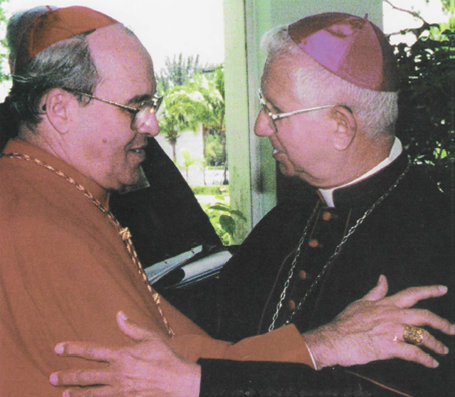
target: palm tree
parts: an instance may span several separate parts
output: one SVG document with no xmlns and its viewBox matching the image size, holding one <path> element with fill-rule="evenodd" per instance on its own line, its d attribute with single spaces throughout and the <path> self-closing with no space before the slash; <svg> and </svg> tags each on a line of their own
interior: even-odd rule
<svg viewBox="0 0 455 397">
<path fill-rule="evenodd" d="M 199 63 L 199 55 L 184 58 L 182 52 L 177 56 L 176 54 L 171 60 L 168 56 L 165 60 L 165 67 L 161 69 L 159 74 L 157 76 L 157 80 L 162 90 L 166 92 L 173 86 L 184 86 L 194 74 L 199 73 L 204 69 Z"/>
<path fill-rule="evenodd" d="M 176 145 L 178 138 L 182 132 L 191 130 L 196 131 L 200 123 L 199 119 L 197 116 L 198 109 L 194 106 L 197 101 L 198 93 L 187 90 L 185 86 L 174 86 L 166 94 L 163 101 L 163 110 L 159 112 L 158 116 L 160 127 L 160 131 L 172 147 L 173 160 L 176 162 Z"/>
<path fill-rule="evenodd" d="M 182 149 L 181 152 L 182 161 L 178 164 L 178 168 L 184 170 L 185 172 L 185 178 L 188 184 L 189 180 L 189 168 L 195 165 L 198 165 L 199 161 L 199 159 L 193 157 L 191 153 L 188 149 Z"/>
<path fill-rule="evenodd" d="M 183 85 L 179 85 L 171 86 L 165 94 L 163 110 L 159 116 L 160 126 L 162 132 L 166 137 L 167 141 L 171 144 L 173 151 L 173 159 L 176 160 L 176 145 L 178 138 L 183 131 L 196 130 L 202 124 L 203 144 L 203 151 L 204 159 L 206 156 L 206 148 L 207 136 L 210 130 L 214 129 L 220 133 L 223 138 L 225 133 L 224 112 L 224 81 L 222 68 L 218 67 L 215 71 L 215 77 L 210 79 L 205 75 L 201 73 L 196 73 Z M 225 154 L 225 142 L 223 148 Z"/>
<path fill-rule="evenodd" d="M 219 67 L 215 70 L 215 74 L 214 78 L 210 79 L 205 75 L 201 74 L 196 74 L 188 81 L 188 89 L 194 92 L 198 92 L 202 95 L 198 97 L 198 101 L 195 105 L 196 116 L 202 124 L 203 140 L 203 147 L 204 159 L 206 155 L 207 136 L 211 128 L 212 129 L 216 129 L 222 137 L 225 132 L 224 111 L 224 76 L 221 67 Z M 225 152 L 225 143 L 224 145 L 224 154 Z"/>
</svg>

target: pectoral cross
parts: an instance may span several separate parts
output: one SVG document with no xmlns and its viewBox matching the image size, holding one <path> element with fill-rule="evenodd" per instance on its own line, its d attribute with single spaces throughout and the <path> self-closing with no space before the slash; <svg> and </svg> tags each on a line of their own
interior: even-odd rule
<svg viewBox="0 0 455 397">
<path fill-rule="evenodd" d="M 122 238 L 123 241 L 130 240 L 132 236 L 131 232 L 129 231 L 128 227 L 124 227 L 126 228 L 121 229 L 119 233 Z"/>
</svg>

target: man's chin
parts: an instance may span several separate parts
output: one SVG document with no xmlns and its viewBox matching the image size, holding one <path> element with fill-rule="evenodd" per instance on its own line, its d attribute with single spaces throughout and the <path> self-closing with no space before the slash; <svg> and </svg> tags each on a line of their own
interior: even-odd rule
<svg viewBox="0 0 455 397">
<path fill-rule="evenodd" d="M 138 167 L 134 172 L 132 172 L 128 179 L 122 183 L 121 193 L 125 193 L 142 189 L 146 188 L 150 186 L 149 182 L 142 167 Z"/>
<path fill-rule="evenodd" d="M 291 165 L 293 164 L 287 163 L 279 162 L 279 167 L 280 171 L 284 176 L 288 177 L 292 177 L 297 175 L 295 168 Z"/>
</svg>

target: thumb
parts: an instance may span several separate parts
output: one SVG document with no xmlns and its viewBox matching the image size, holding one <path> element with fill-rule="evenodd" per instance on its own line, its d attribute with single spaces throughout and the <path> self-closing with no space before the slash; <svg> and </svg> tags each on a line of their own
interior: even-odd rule
<svg viewBox="0 0 455 397">
<path fill-rule="evenodd" d="M 377 285 L 366 294 L 361 300 L 374 301 L 376 301 L 383 298 L 387 295 L 388 289 L 388 285 L 386 277 L 384 275 L 380 275 Z"/>
<path fill-rule="evenodd" d="M 119 311 L 116 317 L 117 323 L 121 331 L 127 336 L 136 342 L 139 342 L 151 339 L 153 334 L 148 330 L 139 326 L 139 325 L 130 320 L 122 311 Z"/>
</svg>

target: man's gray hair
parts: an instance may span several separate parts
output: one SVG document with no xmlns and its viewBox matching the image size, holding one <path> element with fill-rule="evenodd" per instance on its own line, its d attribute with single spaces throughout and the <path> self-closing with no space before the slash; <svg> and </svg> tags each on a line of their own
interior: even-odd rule
<svg viewBox="0 0 455 397">
<path fill-rule="evenodd" d="M 293 42 L 288 33 L 287 25 L 269 31 L 262 39 L 261 46 L 267 53 L 266 67 L 274 58 L 286 56 L 297 56 L 305 58 L 305 66 L 295 71 L 295 76 L 300 88 L 302 98 L 308 98 L 308 106 L 314 106 L 330 104 L 346 105 L 352 110 L 358 122 L 372 139 L 395 134 L 395 125 L 398 115 L 398 92 L 389 92 L 375 91 L 359 87 L 342 79 L 326 69 L 310 57 Z"/>
<path fill-rule="evenodd" d="M 20 70 L 13 75 L 13 84 L 9 96 L 10 109 L 18 123 L 25 123 L 29 129 L 34 130 L 39 122 L 43 111 L 40 105 L 42 97 L 53 88 L 61 88 L 70 91 L 75 90 L 92 94 L 97 84 L 99 78 L 95 64 L 92 58 L 87 40 L 87 34 L 81 34 L 57 43 L 47 48 L 34 57 Z M 83 103 L 87 102 L 79 95 L 78 100 Z"/>
<path fill-rule="evenodd" d="M 52 6 L 37 6 L 37 7 L 27 10 L 15 13 L 8 21 L 6 36 L 6 39 L 9 50 L 9 58 L 12 75 L 14 73 L 17 54 L 24 34 L 39 17 L 46 13 L 51 9 L 56 8 Z"/>
</svg>

